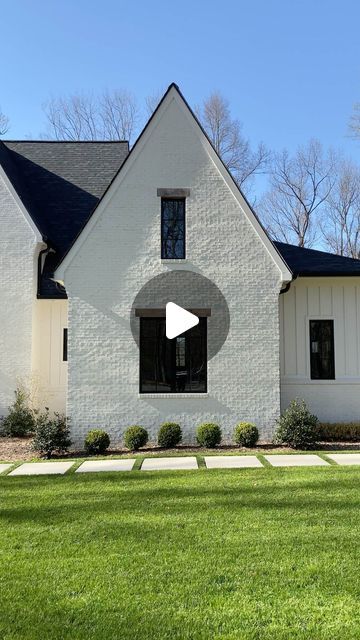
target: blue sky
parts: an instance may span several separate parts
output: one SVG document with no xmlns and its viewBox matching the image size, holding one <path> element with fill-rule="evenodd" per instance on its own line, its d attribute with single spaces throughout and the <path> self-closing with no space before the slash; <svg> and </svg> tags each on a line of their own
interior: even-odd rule
<svg viewBox="0 0 360 640">
<path fill-rule="evenodd" d="M 97 2 L 90 0 L 20 0 L 1 4 L 1 50 L 3 63 L 1 72 L 0 103 L 2 109 L 11 119 L 9 138 L 36 137 L 46 128 L 42 105 L 49 97 L 79 91 L 125 88 L 131 91 L 143 102 L 146 96 L 166 88 L 171 81 L 177 82 L 191 105 L 195 105 L 214 88 L 218 89 L 229 99 L 233 114 L 244 122 L 244 131 L 254 143 L 261 140 L 275 150 L 286 146 L 291 150 L 311 137 L 318 137 L 324 144 L 343 148 L 357 160 L 360 156 L 360 145 L 347 138 L 347 123 L 354 102 L 360 99 L 360 3 L 356 0 L 279 0 L 197 1 L 165 2 L 156 0 L 127 2 L 108 0 Z"/>
</svg>

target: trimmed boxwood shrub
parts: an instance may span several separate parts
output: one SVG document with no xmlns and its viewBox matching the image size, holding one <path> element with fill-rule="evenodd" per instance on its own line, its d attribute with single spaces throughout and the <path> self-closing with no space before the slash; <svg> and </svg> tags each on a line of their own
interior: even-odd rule
<svg viewBox="0 0 360 640">
<path fill-rule="evenodd" d="M 196 437 L 198 444 L 203 447 L 209 448 L 213 448 L 220 444 L 222 435 L 219 425 L 212 423 L 204 423 L 198 426 Z"/>
<path fill-rule="evenodd" d="M 176 423 L 170 422 L 166 422 L 161 425 L 158 435 L 158 446 L 165 448 L 171 448 L 177 446 L 181 442 L 182 438 L 182 431 L 180 425 Z"/>
<path fill-rule="evenodd" d="M 235 427 L 234 434 L 234 440 L 237 445 L 244 447 L 254 447 L 259 439 L 259 433 L 257 428 L 254 424 L 246 422 L 241 422 Z"/>
<path fill-rule="evenodd" d="M 35 430 L 35 434 L 32 446 L 34 450 L 50 458 L 54 452 L 59 453 L 63 453 L 67 451 L 71 445 L 69 422 L 69 418 L 62 414 L 56 413 L 51 417 L 49 413 L 49 409 L 47 409 L 38 416 Z"/>
<path fill-rule="evenodd" d="M 93 455 L 101 454 L 105 452 L 108 448 L 110 444 L 110 439 L 108 434 L 106 431 L 99 429 L 94 429 L 89 431 L 85 439 L 84 445 L 86 450 L 88 454 Z"/>
<path fill-rule="evenodd" d="M 319 440 L 331 442 L 332 441 L 347 441 L 360 442 L 360 423 L 320 423 L 319 426 Z"/>
<path fill-rule="evenodd" d="M 1 435 L 13 437 L 22 437 L 34 432 L 36 423 L 35 416 L 29 405 L 30 404 L 28 392 L 24 388 L 20 387 L 15 391 L 15 401 L 9 408 L 9 412 L 7 416 L 1 419 Z"/>
<path fill-rule="evenodd" d="M 124 437 L 125 446 L 130 450 L 137 450 L 141 447 L 145 446 L 148 441 L 148 432 L 143 427 L 136 425 L 129 427 L 126 431 Z"/>
<path fill-rule="evenodd" d="M 281 416 L 278 422 L 278 427 L 275 436 L 275 442 L 288 445 L 296 449 L 310 449 L 314 447 L 319 437 L 318 418 L 310 413 L 304 401 L 305 400 L 296 399 L 291 401 L 290 405 Z"/>
</svg>

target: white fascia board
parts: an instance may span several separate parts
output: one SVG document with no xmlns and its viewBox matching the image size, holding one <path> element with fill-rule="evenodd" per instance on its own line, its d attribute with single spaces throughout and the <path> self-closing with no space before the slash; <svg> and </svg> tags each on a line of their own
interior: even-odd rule
<svg viewBox="0 0 360 640">
<path fill-rule="evenodd" d="M 35 224 L 25 206 L 22 201 L 8 177 L 2 166 L 0 164 L 0 176 L 13 199 L 18 207 L 22 213 L 26 222 L 33 232 L 37 243 L 43 243 L 43 239 L 41 234 L 38 228 Z"/>
<path fill-rule="evenodd" d="M 95 226 L 103 210 L 109 203 L 149 139 L 158 125 L 162 116 L 174 99 L 182 110 L 193 128 L 194 132 L 199 138 L 204 148 L 223 178 L 233 196 L 236 200 L 248 221 L 252 226 L 262 242 L 266 250 L 279 270 L 282 285 L 288 283 L 293 277 L 291 272 L 271 241 L 249 206 L 241 192 L 200 127 L 186 103 L 176 88 L 172 87 L 143 131 L 118 174 L 98 205 L 93 214 L 61 263 L 54 274 L 54 279 L 58 282 L 64 283 L 66 270 L 88 235 Z"/>
</svg>

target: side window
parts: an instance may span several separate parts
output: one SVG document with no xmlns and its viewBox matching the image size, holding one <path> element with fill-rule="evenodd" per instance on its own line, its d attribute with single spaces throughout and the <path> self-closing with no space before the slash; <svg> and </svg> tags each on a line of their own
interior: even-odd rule
<svg viewBox="0 0 360 640">
<path fill-rule="evenodd" d="M 63 330 L 63 361 L 67 361 L 68 359 L 68 330 L 69 329 L 65 328 Z"/>
<path fill-rule="evenodd" d="M 311 379 L 320 380 L 335 379 L 335 366 L 334 343 L 334 320 L 310 320 L 310 353 Z"/>
<path fill-rule="evenodd" d="M 161 259 L 185 259 L 185 198 L 161 198 Z"/>
</svg>

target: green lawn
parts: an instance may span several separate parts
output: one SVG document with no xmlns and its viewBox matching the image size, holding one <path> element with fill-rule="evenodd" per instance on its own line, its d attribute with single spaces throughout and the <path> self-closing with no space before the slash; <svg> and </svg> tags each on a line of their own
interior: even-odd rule
<svg viewBox="0 0 360 640">
<path fill-rule="evenodd" d="M 0 636 L 2 640 L 59 640 L 96 639 L 103 640 L 224 639 L 344 639 L 360 637 L 360 575 L 359 568 L 360 498 L 359 491 L 360 469 L 331 466 L 327 468 L 231 470 L 220 471 L 107 473 L 58 477 L 0 478 Z"/>
</svg>

